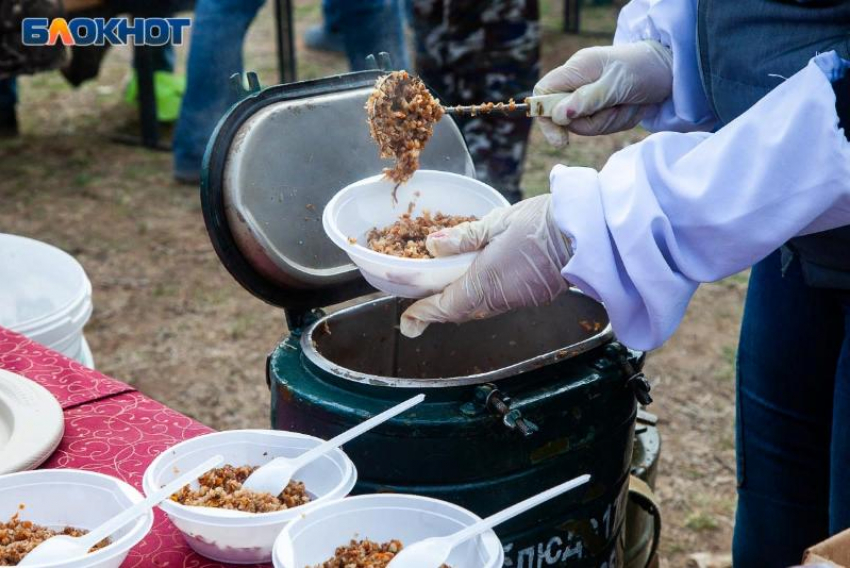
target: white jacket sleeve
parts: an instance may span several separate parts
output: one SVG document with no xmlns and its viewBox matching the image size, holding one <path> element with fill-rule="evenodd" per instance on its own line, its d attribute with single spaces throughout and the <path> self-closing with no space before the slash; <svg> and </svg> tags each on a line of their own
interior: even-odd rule
<svg viewBox="0 0 850 568">
<path fill-rule="evenodd" d="M 673 83 L 672 96 L 666 101 L 658 105 L 646 115 L 642 123 L 650 132 L 671 131 L 686 132 L 711 130 L 716 121 L 705 94 L 699 69 L 696 32 L 697 20 L 697 0 L 632 0 L 621 10 L 613 43 L 630 43 L 653 38 L 671 49 L 673 54 Z"/>
<path fill-rule="evenodd" d="M 658 133 L 613 155 L 601 171 L 557 166 L 550 175 L 555 218 L 562 231 L 571 239 L 575 254 L 561 273 L 568 281 L 605 304 L 618 337 L 631 348 L 650 349 L 660 346 L 675 331 L 698 284 L 724 278 L 756 263 L 792 237 L 850 224 L 850 146 L 839 126 L 831 80 L 836 79 L 844 65 L 834 52 L 820 55 L 741 116 L 716 133 Z"/>
</svg>

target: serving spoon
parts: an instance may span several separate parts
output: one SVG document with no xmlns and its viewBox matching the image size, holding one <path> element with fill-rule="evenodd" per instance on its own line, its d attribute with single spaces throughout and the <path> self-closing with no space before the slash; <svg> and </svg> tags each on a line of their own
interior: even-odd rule
<svg viewBox="0 0 850 568">
<path fill-rule="evenodd" d="M 469 539 L 478 535 L 526 511 L 562 494 L 587 483 L 590 479 L 590 475 L 584 474 L 516 504 L 453 534 L 448 536 L 428 538 L 414 543 L 402 549 L 390 562 L 387 568 L 436 568 L 444 564 L 455 547 Z"/>
<path fill-rule="evenodd" d="M 296 472 L 316 459 L 418 404 L 424 400 L 425 394 L 420 394 L 391 408 L 371 418 L 343 433 L 314 447 L 302 454 L 294 458 L 286 457 L 277 457 L 254 471 L 241 486 L 255 492 L 265 492 L 278 496 L 286 487 Z"/>
<path fill-rule="evenodd" d="M 178 477 L 141 501 L 131 506 L 84 535 L 77 537 L 66 535 L 56 535 L 45 540 L 23 557 L 17 566 L 25 566 L 71 560 L 75 558 L 85 556 L 95 546 L 131 521 L 142 515 L 166 499 L 186 485 L 223 462 L 225 457 L 216 455 Z"/>
</svg>

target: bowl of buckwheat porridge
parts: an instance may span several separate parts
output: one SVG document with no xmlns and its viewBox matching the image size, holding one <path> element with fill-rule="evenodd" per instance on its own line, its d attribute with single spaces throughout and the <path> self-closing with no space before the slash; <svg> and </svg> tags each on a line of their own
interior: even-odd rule
<svg viewBox="0 0 850 568">
<path fill-rule="evenodd" d="M 279 495 L 249 491 L 241 485 L 255 469 L 277 457 L 295 457 L 321 443 L 320 439 L 299 433 L 267 430 L 235 430 L 209 434 L 188 440 L 166 450 L 154 460 L 145 473 L 143 481 L 144 490 L 148 494 L 163 486 L 183 471 L 216 454 L 224 455 L 224 463 L 178 491 L 160 505 L 193 549 L 204 556 L 222 562 L 245 564 L 269 562 L 274 539 L 286 525 L 312 507 L 343 498 L 352 490 L 357 478 L 356 469 L 350 459 L 339 449 L 322 456 L 296 472 L 291 481 Z"/>
<path fill-rule="evenodd" d="M 456 533 L 481 519 L 473 513 L 449 502 L 416 495 L 400 494 L 372 494 L 352 497 L 315 507 L 288 525 L 275 542 L 273 560 L 275 568 L 385 568 L 397 553 L 406 546 L 427 538 L 445 536 Z M 444 565 L 436 568 L 501 568 L 504 562 L 503 547 L 495 533 L 490 530 L 455 547 Z"/>
<path fill-rule="evenodd" d="M 0 477 L 0 566 L 16 566 L 31 551 L 43 541 L 55 535 L 81 536 L 143 499 L 140 492 L 121 480 L 100 473 L 70 469 L 49 469 L 8 474 Z M 96 545 L 86 555 L 48 565 L 52 567 L 97 568 L 118 568 L 133 547 L 147 535 L 153 524 L 153 512 L 149 511 Z"/>
<path fill-rule="evenodd" d="M 384 175 L 377 175 L 351 184 L 336 194 L 326 206 L 323 213 L 323 227 L 330 239 L 345 252 L 370 284 L 380 290 L 399 297 L 421 298 L 440 291 L 466 271 L 477 253 L 473 252 L 436 259 L 426 245 L 428 235 L 463 223 L 480 219 L 495 208 L 509 205 L 506 199 L 490 186 L 466 176 L 443 171 L 417 170 L 410 179 L 399 185 Z"/>
</svg>

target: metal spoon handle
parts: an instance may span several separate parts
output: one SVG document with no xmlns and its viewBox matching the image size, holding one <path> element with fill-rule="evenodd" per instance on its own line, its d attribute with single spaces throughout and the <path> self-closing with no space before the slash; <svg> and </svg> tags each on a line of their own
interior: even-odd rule
<svg viewBox="0 0 850 568">
<path fill-rule="evenodd" d="M 484 519 L 446 538 L 453 548 L 468 539 L 473 537 L 549 500 L 584 484 L 590 480 L 590 474 L 584 474 L 511 506 Z"/>
<path fill-rule="evenodd" d="M 501 114 L 507 116 L 523 115 L 529 117 L 551 117 L 553 109 L 563 100 L 572 95 L 572 93 L 552 93 L 544 95 L 535 95 L 525 98 L 522 103 L 511 102 L 507 103 L 487 103 L 476 105 L 467 105 L 447 106 L 443 107 L 444 112 L 451 115 L 466 115 L 470 116 L 492 114 Z"/>
<path fill-rule="evenodd" d="M 149 509 L 163 501 L 187 484 L 198 478 L 206 472 L 221 464 L 224 460 L 223 455 L 216 455 L 167 484 L 142 500 L 79 538 L 78 542 L 88 550 L 104 539 L 108 537 L 127 523 L 139 516 Z"/>
<path fill-rule="evenodd" d="M 527 116 L 529 111 L 529 105 L 524 103 L 516 103 L 512 105 L 504 102 L 499 105 L 491 107 L 488 105 L 463 105 L 447 106 L 443 107 L 444 112 L 450 115 L 457 116 L 472 116 L 490 114 L 499 114 L 507 116 L 517 116 L 515 115 Z"/>
<path fill-rule="evenodd" d="M 392 418 L 400 414 L 423 401 L 425 397 L 424 393 L 414 397 L 391 408 L 367 420 L 339 435 L 318 445 L 295 458 L 291 461 L 292 471 L 295 471 L 328 451 L 338 447 Z"/>
</svg>

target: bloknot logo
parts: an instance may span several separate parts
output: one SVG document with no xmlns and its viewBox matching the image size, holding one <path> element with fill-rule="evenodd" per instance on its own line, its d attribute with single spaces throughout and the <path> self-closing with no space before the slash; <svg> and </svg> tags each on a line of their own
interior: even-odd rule
<svg viewBox="0 0 850 568">
<path fill-rule="evenodd" d="M 24 45 L 33 46 L 63 44 L 67 46 L 109 45 L 139 45 L 160 46 L 168 44 L 181 45 L 185 34 L 191 23 L 191 18 L 137 18 L 131 19 L 123 17 L 115 18 L 87 18 L 77 17 L 69 21 L 63 18 L 57 18 L 50 20 L 46 18 L 25 18 L 22 22 L 22 35 Z"/>
</svg>

